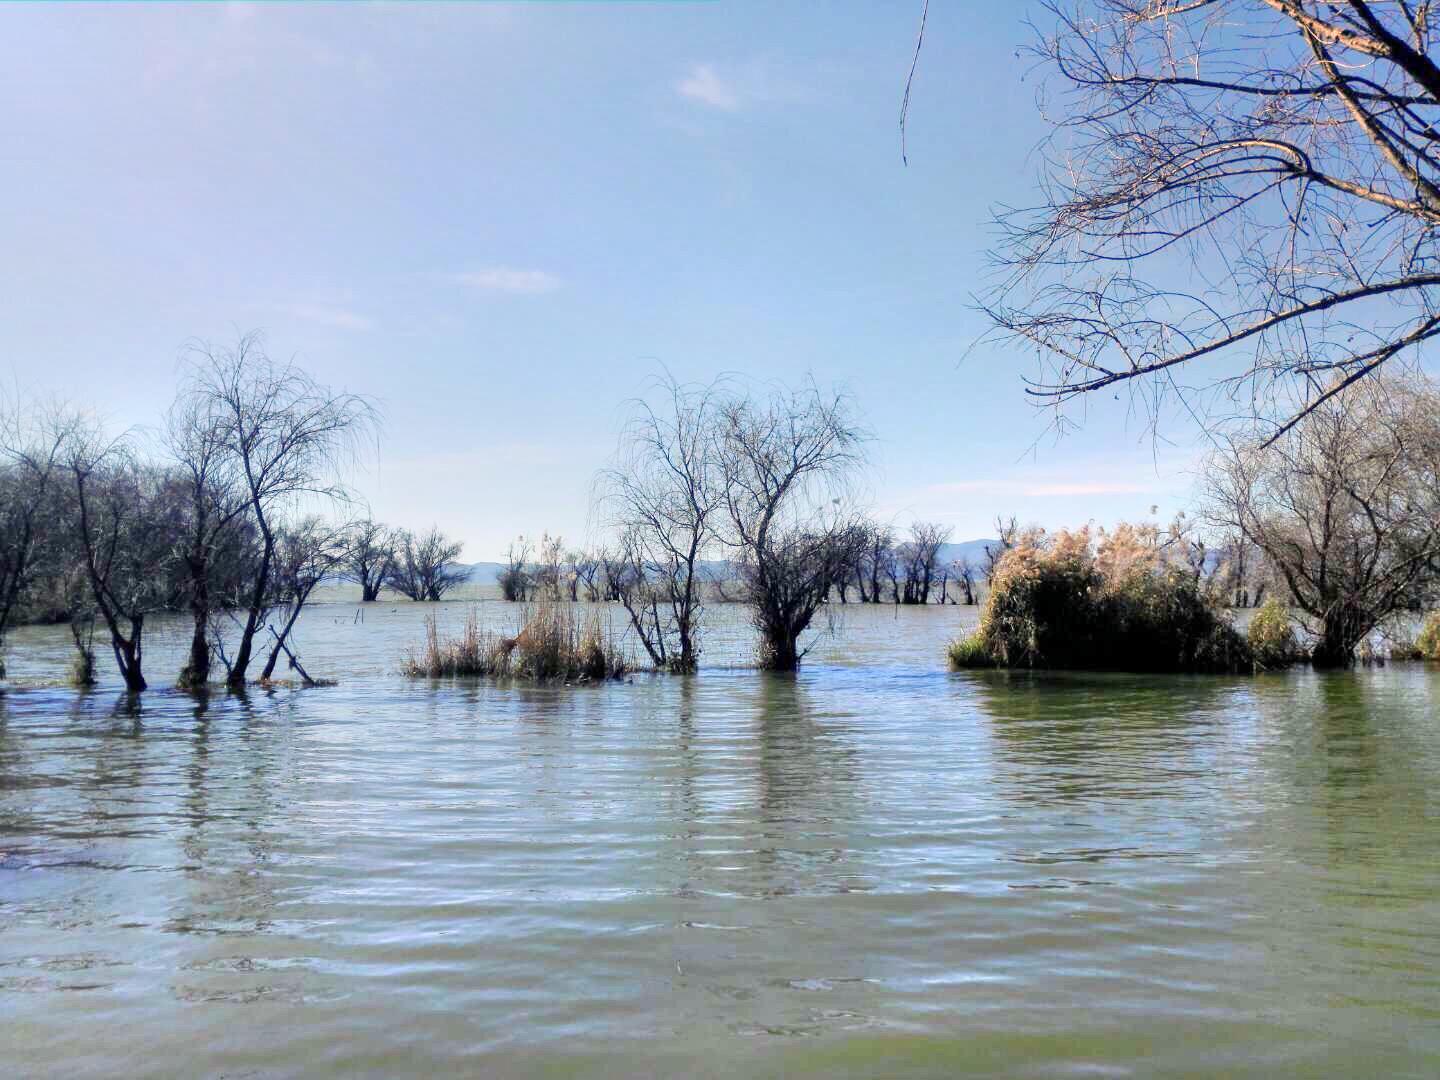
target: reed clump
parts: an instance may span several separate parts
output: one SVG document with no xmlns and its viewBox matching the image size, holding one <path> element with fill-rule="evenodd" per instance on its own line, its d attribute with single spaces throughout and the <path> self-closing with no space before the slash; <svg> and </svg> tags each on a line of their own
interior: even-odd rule
<svg viewBox="0 0 1440 1080">
<path fill-rule="evenodd" d="M 1036 530 L 1024 536 L 998 563 L 977 631 L 949 648 L 951 663 L 958 667 L 987 667 L 1230 673 L 1251 671 L 1254 663 L 1250 647 L 1203 593 L 1192 569 L 1169 562 L 1158 530 L 1145 526 L 1122 526 L 1108 534 L 1084 529 L 1047 535 Z"/>
<path fill-rule="evenodd" d="M 614 634 L 597 613 L 584 614 L 568 603 L 546 601 L 526 607 L 518 631 L 512 636 L 481 630 L 475 610 L 469 613 L 458 637 L 442 639 L 434 615 L 426 617 L 424 648 L 407 656 L 401 671 L 410 677 L 435 678 L 478 676 L 581 682 L 620 678 L 631 668 Z"/>
</svg>

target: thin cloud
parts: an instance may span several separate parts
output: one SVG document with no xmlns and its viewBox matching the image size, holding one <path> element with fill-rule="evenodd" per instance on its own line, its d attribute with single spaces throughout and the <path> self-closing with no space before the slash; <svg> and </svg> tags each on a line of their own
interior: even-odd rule
<svg viewBox="0 0 1440 1080">
<path fill-rule="evenodd" d="M 1152 487 L 1128 483 L 1059 483 L 1025 487 L 1021 489 L 1023 495 L 1036 498 L 1139 494 L 1152 492 Z"/>
<path fill-rule="evenodd" d="M 492 267 L 458 274 L 453 277 L 457 283 L 480 290 L 516 294 L 539 294 L 552 292 L 560 288 L 562 283 L 557 276 L 541 270 Z"/>
<path fill-rule="evenodd" d="M 324 305 L 302 303 L 283 305 L 279 309 L 296 318 L 301 320 L 335 328 L 354 331 L 367 331 L 373 328 L 374 324 L 373 320 L 356 312 L 344 308 Z"/>
<path fill-rule="evenodd" d="M 711 64 L 697 64 L 692 66 L 688 75 L 676 84 L 676 90 L 681 96 L 724 111 L 736 111 L 741 103 L 741 96 L 735 85 L 721 77 Z"/>
<path fill-rule="evenodd" d="M 966 481 L 931 485 L 924 491 L 937 495 L 966 494 L 1009 495 L 1031 498 L 1057 498 L 1116 495 L 1146 494 L 1155 491 L 1155 486 L 1126 482 L 1037 482 L 987 480 L 983 481 Z"/>
</svg>

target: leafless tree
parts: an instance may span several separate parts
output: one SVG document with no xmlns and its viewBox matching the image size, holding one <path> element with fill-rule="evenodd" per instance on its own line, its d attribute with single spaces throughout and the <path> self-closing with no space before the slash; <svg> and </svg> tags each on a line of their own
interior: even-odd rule
<svg viewBox="0 0 1440 1080">
<path fill-rule="evenodd" d="M 68 441 L 75 436 L 76 417 L 56 408 L 41 408 L 19 401 L 0 404 L 0 678 L 5 677 L 4 648 L 6 632 L 37 571 L 37 563 L 65 529 L 66 523 L 60 508 L 64 493 L 65 455 Z"/>
<path fill-rule="evenodd" d="M 1043 104 L 1055 125 L 1040 207 L 1001 214 L 1003 282 L 985 304 L 999 331 L 1036 347 L 1048 363 L 1028 393 L 1057 404 L 1125 383 L 1142 392 L 1154 417 L 1178 393 L 1188 408 L 1216 406 L 1270 419 L 1267 439 L 1396 357 L 1412 356 L 1440 332 L 1436 230 L 1440 223 L 1440 66 L 1432 54 L 1438 15 L 1430 3 L 1370 0 L 1046 0 L 1053 23 L 1034 48 L 1051 78 Z M 1207 405 L 1181 382 L 1191 375 L 1214 394 Z"/>
<path fill-rule="evenodd" d="M 171 477 L 180 505 L 182 528 L 178 565 L 181 571 L 180 590 L 192 619 L 190 650 L 178 681 L 182 687 L 200 687 L 209 681 L 213 653 L 209 631 L 214 617 L 218 567 L 226 564 L 219 556 L 237 542 L 236 532 L 251 505 L 236 456 L 230 451 L 227 419 L 213 398 L 183 391 L 168 411 L 162 437 L 171 465 Z"/>
<path fill-rule="evenodd" d="M 282 651 L 307 684 L 313 681 L 300 665 L 291 645 L 291 638 L 300 613 L 316 587 L 341 566 L 347 552 L 347 537 L 345 528 L 328 525 L 312 515 L 293 525 L 281 527 L 275 553 L 271 597 L 265 622 L 273 638 L 260 677 L 262 683 L 271 679 Z"/>
<path fill-rule="evenodd" d="M 529 596 L 533 587 L 533 577 L 530 567 L 530 559 L 533 548 L 530 543 L 524 536 L 520 536 L 507 547 L 506 564 L 498 576 L 497 581 L 501 589 L 503 599 L 512 602 L 524 602 Z"/>
<path fill-rule="evenodd" d="M 929 600 L 937 567 L 940 550 L 952 534 L 952 529 L 935 523 L 917 522 L 911 525 L 911 538 L 902 546 L 899 560 L 903 569 L 904 579 L 901 602 L 905 604 L 927 604 Z"/>
<path fill-rule="evenodd" d="M 716 520 L 721 516 L 722 498 L 715 448 L 722 417 L 718 407 L 723 386 L 687 387 L 667 378 L 660 385 L 664 400 L 659 410 L 644 400 L 634 401 L 617 462 L 603 473 L 606 513 L 621 532 L 629 596 L 642 596 L 643 603 L 625 602 L 632 624 L 656 662 L 678 672 L 694 672 L 700 652 L 698 634 L 702 611 L 702 561 L 716 540 Z"/>
<path fill-rule="evenodd" d="M 258 534 L 260 554 L 243 603 L 239 640 L 230 661 L 227 682 L 233 688 L 243 687 L 271 588 L 280 520 L 303 498 L 344 499 L 347 492 L 336 473 L 376 425 L 373 406 L 357 395 L 332 391 L 293 365 L 271 361 L 257 333 L 242 336 L 233 347 L 194 344 L 190 377 L 184 393 L 197 411 L 214 418 L 218 437 L 240 478 L 251 522 Z"/>
<path fill-rule="evenodd" d="M 347 531 L 347 541 L 341 565 L 345 576 L 362 588 L 362 603 L 374 602 L 396 569 L 398 541 L 394 530 L 367 517 L 351 524 Z"/>
<path fill-rule="evenodd" d="M 109 633 L 113 653 L 126 688 L 134 693 L 148 688 L 143 672 L 143 633 L 146 616 L 174 602 L 173 577 L 167 564 L 185 530 L 179 502 L 169 496 L 162 472 L 137 462 L 124 442 L 107 442 L 97 429 L 73 435 L 66 443 L 65 467 L 74 490 L 75 532 L 94 604 Z"/>
<path fill-rule="evenodd" d="M 402 531 L 399 535 L 393 567 L 388 579 L 390 587 L 414 601 L 441 601 L 444 595 L 466 579 L 466 571 L 455 564 L 463 549 L 463 542 L 449 540 L 433 525 L 429 531 L 418 537 L 408 531 Z"/>
<path fill-rule="evenodd" d="M 602 568 L 602 561 L 597 551 L 573 551 L 568 558 L 572 601 L 582 599 L 591 603 L 597 603 L 604 599 Z"/>
<path fill-rule="evenodd" d="M 963 591 L 964 604 L 971 607 L 976 603 L 975 592 L 975 570 L 968 558 L 963 558 L 952 563 L 953 572 Z"/>
<path fill-rule="evenodd" d="M 1440 395 L 1432 384 L 1389 376 L 1351 387 L 1345 394 L 1331 397 L 1273 443 L 1258 438 L 1220 455 L 1213 461 L 1212 514 L 1218 525 L 1236 530 L 1265 554 L 1316 638 L 1311 661 L 1319 667 L 1352 664 L 1357 646 L 1383 621 L 1421 595 L 1433 596 L 1440 553 Z"/>
<path fill-rule="evenodd" d="M 552 537 L 546 531 L 539 542 L 537 562 L 534 572 L 534 588 L 546 598 L 557 602 L 561 600 L 567 587 L 564 577 L 566 562 L 563 538 L 559 536 Z"/>
<path fill-rule="evenodd" d="M 995 522 L 997 537 L 995 543 L 988 543 L 984 546 L 985 562 L 983 570 L 987 587 L 992 584 L 997 567 L 1006 552 L 1015 547 L 1021 534 L 1021 530 L 1017 520 L 1013 515 L 1007 519 L 997 515 Z"/>
<path fill-rule="evenodd" d="M 804 654 L 797 643 L 832 590 L 835 580 L 853 564 L 857 522 L 844 510 L 848 483 L 860 463 L 864 435 L 852 415 L 850 403 L 840 394 L 824 394 L 813 384 L 797 391 L 776 391 L 765 399 L 735 394 L 718 405 L 719 431 L 715 451 L 728 519 L 725 540 L 737 552 L 742 581 L 761 640 L 761 665 L 770 670 L 795 670 Z"/>
<path fill-rule="evenodd" d="M 860 531 L 853 549 L 854 564 L 853 575 L 857 585 L 862 603 L 880 603 L 882 599 L 882 581 L 887 580 L 894 582 L 896 554 L 893 528 L 873 522 L 863 522 L 858 527 Z"/>
</svg>

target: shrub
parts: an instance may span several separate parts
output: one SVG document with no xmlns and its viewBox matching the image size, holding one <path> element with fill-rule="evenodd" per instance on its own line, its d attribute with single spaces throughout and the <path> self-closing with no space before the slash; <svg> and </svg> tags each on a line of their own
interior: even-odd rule
<svg viewBox="0 0 1440 1080">
<path fill-rule="evenodd" d="M 1425 620 L 1420 634 L 1415 643 L 1415 649 L 1421 659 L 1440 661 L 1440 610 L 1432 613 Z"/>
<path fill-rule="evenodd" d="M 1127 526 L 1093 544 L 1090 529 L 1060 533 L 1049 539 L 1033 532 L 1000 559 L 977 633 L 951 647 L 951 662 L 957 666 L 977 666 L 982 660 L 990 666 L 1174 672 L 1237 672 L 1251 669 L 1253 661 L 1248 644 L 1207 602 L 1192 571 L 1166 563 L 1157 529 Z"/>
<path fill-rule="evenodd" d="M 1247 641 L 1254 656 L 1254 661 L 1257 668 L 1270 670 L 1282 668 L 1295 662 L 1300 657 L 1300 650 L 1292 628 L 1288 609 L 1273 597 L 1264 603 L 1252 618 L 1247 631 Z"/>
<path fill-rule="evenodd" d="M 426 617 L 426 643 L 420 654 L 410 653 L 402 666 L 402 672 L 412 677 L 437 678 L 467 676 L 511 677 L 540 680 L 590 681 L 621 677 L 629 668 L 623 654 L 596 612 L 583 619 L 573 606 L 548 602 L 526 609 L 520 630 L 511 638 L 482 631 L 472 609 L 458 638 L 441 641 L 434 615 Z"/>
</svg>

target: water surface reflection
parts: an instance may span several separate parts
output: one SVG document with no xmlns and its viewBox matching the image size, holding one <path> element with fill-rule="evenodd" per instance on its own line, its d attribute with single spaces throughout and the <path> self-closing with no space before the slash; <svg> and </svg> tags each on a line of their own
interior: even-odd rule
<svg viewBox="0 0 1440 1080">
<path fill-rule="evenodd" d="M 379 669 L 323 691 L 215 695 L 76 693 L 34 684 L 0 694 L 0 1001 L 8 1021 L 2 1059 L 15 1075 L 327 1074 L 806 1075 L 1433 1075 L 1440 1063 L 1439 671 L 1418 667 L 1247 680 L 946 673 L 939 648 L 966 613 L 847 611 L 844 638 L 792 679 L 734 669 L 584 688 L 407 683 Z M 398 649 L 417 625 L 377 611 L 370 626 Z M 338 632 L 332 655 L 310 642 L 315 667 L 342 666 L 360 641 Z M 16 661 L 33 670 L 47 643 Z"/>
</svg>

